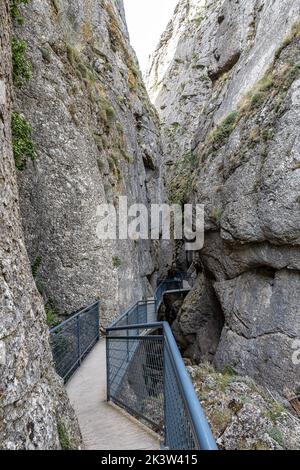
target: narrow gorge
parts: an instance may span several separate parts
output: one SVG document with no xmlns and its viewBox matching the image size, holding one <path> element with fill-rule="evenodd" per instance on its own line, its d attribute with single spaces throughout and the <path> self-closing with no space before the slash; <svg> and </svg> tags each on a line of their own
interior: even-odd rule
<svg viewBox="0 0 300 470">
<path fill-rule="evenodd" d="M 188 355 L 197 360 L 214 355 L 214 361 L 218 369 L 230 364 L 238 373 L 246 374 L 282 393 L 285 386 L 299 387 L 299 368 L 291 363 L 292 345 L 299 336 L 299 237 L 300 231 L 299 194 L 300 184 L 299 161 L 299 23 L 300 3 L 292 1 L 181 1 L 155 53 L 147 79 L 149 90 L 161 117 L 168 192 L 173 203 L 196 202 L 205 205 L 205 246 L 195 261 L 199 275 L 191 292 L 178 315 L 177 328 L 180 334 L 192 341 Z M 181 247 L 178 247 L 177 262 L 182 263 Z M 224 329 L 219 330 L 223 315 Z"/>
<path fill-rule="evenodd" d="M 152 299 L 160 279 L 173 278 L 176 272 L 187 275 L 189 287 L 164 295 L 158 319 L 168 321 L 220 449 L 300 449 L 300 136 L 300 0 L 180 0 L 143 76 L 130 41 L 123 0 L 0 0 L 0 422 L 0 449 L 52 450 L 85 448 L 78 422 L 63 383 L 55 371 L 49 340 L 49 330 L 100 299 L 100 325 L 101 335 L 133 303 Z M 126 197 L 128 206 L 135 204 L 149 209 L 154 205 L 203 205 L 205 214 L 204 245 L 200 251 L 186 251 L 185 240 L 163 240 L 162 229 L 156 239 L 100 239 L 97 233 L 101 204 L 118 210 L 120 197 Z"/>
</svg>

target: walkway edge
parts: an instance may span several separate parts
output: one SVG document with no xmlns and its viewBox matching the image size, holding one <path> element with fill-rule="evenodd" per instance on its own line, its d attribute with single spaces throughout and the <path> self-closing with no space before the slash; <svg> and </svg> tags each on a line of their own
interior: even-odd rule
<svg viewBox="0 0 300 470">
<path fill-rule="evenodd" d="M 152 437 L 158 441 L 159 445 L 163 444 L 163 437 L 158 434 L 146 425 L 127 412 L 126 411 L 126 410 L 111 401 L 107 403 L 110 406 L 120 413 L 130 421 L 134 424 L 141 428 L 142 431 L 147 433 Z"/>
</svg>

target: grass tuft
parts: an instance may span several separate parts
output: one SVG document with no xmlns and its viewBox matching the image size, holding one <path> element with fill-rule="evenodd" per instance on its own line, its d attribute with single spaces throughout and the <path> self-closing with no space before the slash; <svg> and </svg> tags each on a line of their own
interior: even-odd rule
<svg viewBox="0 0 300 470">
<path fill-rule="evenodd" d="M 60 323 L 60 319 L 59 319 L 56 311 L 48 304 L 45 306 L 46 318 L 46 322 L 49 329 L 53 328 L 59 325 Z"/>
<path fill-rule="evenodd" d="M 234 110 L 234 111 L 230 112 L 226 118 L 217 126 L 217 128 L 212 131 L 209 137 L 209 142 L 214 148 L 218 147 L 217 148 L 221 147 L 224 142 L 230 135 L 234 130 L 237 124 L 238 120 L 238 112 Z"/>
<path fill-rule="evenodd" d="M 72 450 L 72 445 L 65 426 L 62 422 L 59 421 L 57 424 L 57 429 L 59 437 L 59 439 L 62 451 L 63 450 Z"/>
<path fill-rule="evenodd" d="M 42 258 L 41 256 L 37 256 L 32 266 L 32 274 L 35 279 L 37 275 L 41 266 L 42 262 Z"/>
<path fill-rule="evenodd" d="M 22 4 L 27 5 L 32 0 L 10 0 L 10 11 L 12 20 L 21 25 L 24 23 L 24 18 L 21 14 L 20 11 L 20 7 Z"/>
<path fill-rule="evenodd" d="M 118 268 L 122 266 L 122 262 L 121 258 L 117 256 L 113 256 L 112 260 L 113 262 L 113 266 L 116 268 Z"/>
<path fill-rule="evenodd" d="M 26 168 L 26 163 L 28 158 L 34 161 L 35 155 L 35 148 L 31 138 L 32 128 L 23 115 L 14 112 L 12 115 L 11 127 L 12 129 L 12 145 L 16 168 L 21 171 Z"/>
<path fill-rule="evenodd" d="M 13 81 L 16 86 L 20 87 L 26 83 L 31 78 L 32 72 L 32 63 L 28 58 L 26 53 L 27 49 L 27 45 L 26 41 L 19 39 L 15 37 L 12 37 L 11 42 L 12 57 L 13 73 Z"/>
</svg>

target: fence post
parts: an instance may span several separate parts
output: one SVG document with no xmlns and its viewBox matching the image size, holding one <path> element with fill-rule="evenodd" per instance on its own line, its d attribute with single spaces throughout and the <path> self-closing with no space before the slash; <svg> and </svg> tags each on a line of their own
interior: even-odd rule
<svg viewBox="0 0 300 470">
<path fill-rule="evenodd" d="M 165 338 L 163 338 L 163 373 L 164 393 L 164 398 L 163 396 L 164 402 L 164 447 L 167 448 L 167 389 L 166 370 L 166 343 Z"/>
<path fill-rule="evenodd" d="M 135 323 L 137 324 L 142 323 L 139 320 L 139 311 L 140 311 L 139 307 L 140 303 L 138 302 L 137 301 L 137 305 L 135 317 Z M 139 330 L 136 330 L 135 333 L 133 332 L 134 335 L 135 334 L 139 335 Z"/>
<path fill-rule="evenodd" d="M 129 355 L 129 330 L 127 329 L 126 333 L 127 339 L 126 343 L 127 347 L 127 362 L 129 363 L 130 358 Z M 128 327 L 129 324 L 129 313 L 127 312 L 126 319 L 126 323 Z"/>
<path fill-rule="evenodd" d="M 110 399 L 110 362 L 109 353 L 110 355 L 109 346 L 109 332 L 107 332 L 106 341 L 106 365 L 107 383 L 107 400 L 109 403 Z"/>
<path fill-rule="evenodd" d="M 98 300 L 97 307 L 97 342 L 100 338 L 100 303 Z"/>
<path fill-rule="evenodd" d="M 78 362 L 79 366 L 81 363 L 81 355 L 80 338 L 80 315 L 78 315 L 77 318 L 77 346 Z"/>
</svg>

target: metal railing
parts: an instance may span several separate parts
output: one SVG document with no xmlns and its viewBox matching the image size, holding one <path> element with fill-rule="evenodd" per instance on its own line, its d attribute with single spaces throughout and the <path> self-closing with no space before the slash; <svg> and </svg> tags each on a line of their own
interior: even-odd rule
<svg viewBox="0 0 300 470">
<path fill-rule="evenodd" d="M 67 382 L 99 339 L 99 302 L 96 303 L 86 308 L 54 328 L 50 329 L 50 341 L 55 367 L 58 374 Z"/>
<path fill-rule="evenodd" d="M 139 302 L 122 315 L 107 331 L 107 398 L 125 409 L 131 414 L 147 423 L 150 427 L 164 436 L 164 444 L 166 448 L 174 450 L 217 450 L 216 444 L 179 351 L 170 327 L 167 322 L 156 322 L 159 305 L 165 292 L 171 290 L 179 290 L 183 288 L 183 279 L 175 279 L 162 281 L 156 290 L 154 300 Z"/>
</svg>

